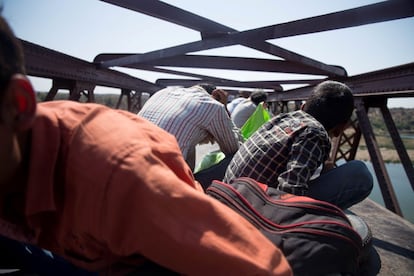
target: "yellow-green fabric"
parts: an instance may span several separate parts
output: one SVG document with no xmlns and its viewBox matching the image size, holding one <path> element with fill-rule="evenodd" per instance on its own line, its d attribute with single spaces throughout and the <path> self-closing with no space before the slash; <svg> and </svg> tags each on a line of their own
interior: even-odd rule
<svg viewBox="0 0 414 276">
<path fill-rule="evenodd" d="M 194 173 L 207 169 L 223 160 L 225 158 L 225 154 L 219 150 L 208 153 L 208 154 L 205 155 L 200 163 L 201 164 L 198 164 L 194 171 Z"/>
<path fill-rule="evenodd" d="M 269 112 L 263 107 L 263 103 L 260 103 L 257 107 L 255 111 L 249 118 L 241 128 L 241 132 L 245 140 L 246 140 L 261 126 L 271 118 L 271 116 Z"/>
</svg>

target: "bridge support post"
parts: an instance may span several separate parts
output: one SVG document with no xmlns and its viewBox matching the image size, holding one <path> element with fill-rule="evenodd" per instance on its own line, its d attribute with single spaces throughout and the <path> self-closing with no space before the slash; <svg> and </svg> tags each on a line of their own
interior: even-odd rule
<svg viewBox="0 0 414 276">
<path fill-rule="evenodd" d="M 368 116 L 367 112 L 369 106 L 365 103 L 363 98 L 356 98 L 355 101 L 356 113 L 358 118 L 359 124 L 360 129 L 364 137 L 369 153 L 376 175 L 377 179 L 384 201 L 386 208 L 399 215 L 402 216 L 402 212 L 398 203 L 390 178 L 388 174 L 377 142 L 370 122 Z"/>
</svg>

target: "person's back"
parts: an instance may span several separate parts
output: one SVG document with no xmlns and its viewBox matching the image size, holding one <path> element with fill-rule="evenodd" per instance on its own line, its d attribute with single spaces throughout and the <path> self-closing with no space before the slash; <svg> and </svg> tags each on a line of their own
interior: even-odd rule
<svg viewBox="0 0 414 276">
<path fill-rule="evenodd" d="M 260 232 L 238 214 L 202 192 L 202 188 L 194 179 L 190 169 L 183 158 L 175 137 L 153 124 L 127 111 L 115 110 L 101 105 L 63 101 L 37 103 L 34 90 L 24 72 L 24 62 L 19 42 L 0 16 L 0 165 L 0 252 L 7 254 L 13 250 L 20 250 L 21 258 L 40 259 L 39 266 L 58 262 L 51 254 L 58 254 L 59 262 L 68 261 L 89 271 L 125 276 L 129 271 L 139 274 L 141 268 L 149 263 L 166 268 L 164 272 L 174 272 L 184 275 L 211 275 L 217 273 L 225 275 L 292 275 L 291 269 L 282 253 Z M 34 249 L 45 248 L 52 253 L 37 256 L 24 248 L 28 244 Z M 52 275 L 61 275 L 66 271 L 58 270 Z M 4 240 L 15 241 L 8 245 Z M 36 270 L 27 273 L 37 275 Z"/>
<path fill-rule="evenodd" d="M 200 268 L 192 262 L 180 268 L 181 257 L 203 255 L 204 246 L 194 246 L 199 242 L 183 234 L 182 226 L 192 233 L 203 233 L 209 229 L 209 225 L 215 223 L 216 211 L 225 218 L 228 210 L 221 208 L 215 210 L 209 208 L 216 204 L 203 194 L 198 184 L 193 180 L 191 172 L 184 160 L 173 136 L 154 125 L 128 112 L 116 111 L 95 104 L 82 104 L 64 101 L 39 104 L 32 134 L 32 144 L 37 146 L 32 148 L 30 172 L 31 178 L 27 185 L 26 202 L 26 210 L 30 215 L 26 220 L 32 231 L 39 233 L 35 240 L 26 240 L 56 253 L 80 267 L 96 271 L 112 271 L 116 269 L 137 269 L 133 266 L 122 263 L 128 258 L 131 265 L 148 261 L 145 259 L 159 260 L 170 269 L 192 274 Z M 168 250 L 158 250 L 168 244 Z M 191 202 L 195 203 L 198 208 L 191 208 Z M 189 200 L 179 201 L 176 197 L 184 198 Z M 233 220 L 227 217 L 226 224 Z M 213 258 L 208 254 L 202 258 Z M 192 253 L 185 253 L 188 248 Z M 191 228 L 187 225 L 191 220 Z M 153 252 L 146 248 L 154 248 Z M 17 211 L 16 216 L 21 217 Z"/>
<path fill-rule="evenodd" d="M 254 112 L 255 111 L 258 104 L 267 100 L 267 93 L 261 91 L 257 91 L 252 93 L 250 97 L 241 102 L 236 106 L 231 114 L 231 118 L 236 126 L 240 129 L 244 124 Z"/>
<path fill-rule="evenodd" d="M 232 114 L 236 106 L 243 101 L 248 98 L 249 98 L 250 93 L 246 91 L 239 91 L 238 96 L 238 97 L 233 99 L 230 103 L 227 104 L 227 110 L 228 110 L 230 115 Z"/>
<path fill-rule="evenodd" d="M 247 176 L 263 182 L 284 192 L 299 195 L 306 195 L 333 203 L 341 207 L 346 208 L 365 198 L 370 192 L 372 188 L 372 177 L 364 163 L 357 161 L 349 162 L 342 166 L 330 171 L 311 181 L 311 178 L 315 172 L 329 157 L 331 146 L 329 136 L 338 136 L 346 125 L 352 113 L 354 106 L 352 91 L 344 84 L 332 81 L 326 81 L 316 86 L 312 94 L 306 102 L 302 110 L 278 115 L 262 126 L 242 145 L 231 161 L 225 174 L 224 181 L 228 182 L 237 177 Z M 341 172 L 349 173 L 348 177 L 343 177 Z M 335 174 L 341 176 L 334 178 Z M 331 181 L 335 182 L 327 184 Z"/>
<path fill-rule="evenodd" d="M 151 202 L 148 206 L 157 201 L 152 185 L 156 185 L 157 174 L 171 174 L 162 189 L 167 190 L 179 182 L 183 185 L 198 189 L 173 137 L 154 125 L 128 112 L 117 110 L 94 104 L 84 104 L 68 101 L 54 101 L 38 104 L 37 115 L 33 123 L 32 138 L 31 142 L 33 146 L 30 154 L 29 179 L 26 189 L 26 211 L 31 215 L 26 218 L 32 230 L 38 233 L 35 242 L 40 247 L 49 249 L 80 267 L 90 270 L 112 270 L 116 267 L 124 269 L 121 260 L 114 268 L 116 251 L 121 256 L 132 255 L 134 251 L 139 254 L 140 247 L 158 237 L 156 230 L 142 240 L 137 236 L 135 241 L 125 242 L 132 237 L 128 232 L 143 230 L 142 222 L 149 223 L 154 215 L 161 217 L 163 212 L 158 213 L 157 208 L 145 208 L 146 212 L 135 212 Z M 133 220 L 119 215 L 134 212 Z M 141 256 L 131 262 L 138 262 L 146 260 Z M 166 197 L 163 203 L 168 205 Z M 133 196 L 130 201 L 127 196 Z M 16 211 L 15 216 L 21 215 Z M 27 240 L 30 244 L 35 241 Z"/>
<path fill-rule="evenodd" d="M 139 112 L 138 115 L 152 122 L 175 136 L 182 151 L 184 157 L 192 169 L 194 169 L 194 165 L 195 148 L 197 144 L 207 141 L 216 141 L 219 145 L 222 152 L 226 154 L 232 154 L 236 152 L 242 139 L 239 130 L 232 123 L 222 103 L 214 99 L 200 86 L 193 86 L 188 88 L 184 88 L 170 87 L 157 92 L 147 101 Z"/>
<path fill-rule="evenodd" d="M 310 177 L 319 165 L 324 162 L 330 151 L 330 145 L 327 133 L 322 125 L 306 112 L 300 110 L 294 112 L 281 114 L 273 118 L 261 127 L 243 144 L 235 155 L 226 172 L 224 180 L 228 182 L 232 179 L 242 176 L 249 177 L 275 188 L 279 186 L 279 177 L 284 178 L 289 175 L 290 179 L 299 174 L 303 179 Z M 302 157 L 307 159 L 306 166 L 296 167 L 293 175 L 288 169 L 292 160 L 290 156 L 295 145 L 301 139 L 305 140 L 312 135 L 318 142 L 318 151 L 314 151 L 312 156 Z M 291 183 L 292 179 L 286 180 L 286 182 Z M 307 153 L 312 154 L 309 150 Z"/>
<path fill-rule="evenodd" d="M 230 114 L 232 114 L 236 106 L 245 100 L 246 100 L 246 99 L 242 97 L 239 97 L 234 99 L 229 103 L 227 104 L 227 108 Z"/>
</svg>

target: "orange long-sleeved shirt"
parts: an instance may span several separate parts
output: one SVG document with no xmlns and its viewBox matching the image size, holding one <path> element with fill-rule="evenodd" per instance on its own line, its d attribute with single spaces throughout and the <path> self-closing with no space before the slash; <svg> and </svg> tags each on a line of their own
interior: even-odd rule
<svg viewBox="0 0 414 276">
<path fill-rule="evenodd" d="M 76 265 L 91 270 L 105 272 L 117 270 L 125 263 L 138 266 L 147 259 L 185 275 L 291 275 L 291 270 L 283 254 L 255 228 L 235 212 L 203 193 L 200 185 L 194 181 L 191 171 L 185 162 L 174 137 L 152 124 L 129 112 L 114 110 L 98 105 L 63 101 L 39 104 L 31 138 L 29 177 L 26 189 L 24 214 L 25 222 L 34 235 L 30 242 L 64 257 Z"/>
</svg>

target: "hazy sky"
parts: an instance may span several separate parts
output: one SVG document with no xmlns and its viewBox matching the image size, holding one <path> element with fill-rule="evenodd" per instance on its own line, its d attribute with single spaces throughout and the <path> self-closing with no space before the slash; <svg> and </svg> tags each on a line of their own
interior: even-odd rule
<svg viewBox="0 0 414 276">
<path fill-rule="evenodd" d="M 10 24 L 18 37 L 29 41 L 91 62 L 98 53 L 143 53 L 201 39 L 199 33 L 182 27 L 96 0 L 0 0 L 3 5 L 3 15 Z M 345 68 L 350 76 L 384 68 L 414 62 L 414 18 L 409 18 L 345 29 L 273 40 L 270 41 L 277 45 L 328 64 L 339 65 Z M 306 0 L 298 1 L 258 0 L 254 1 L 242 0 L 211 0 L 207 1 L 183 0 L 171 0 L 166 2 L 241 31 L 323 14 L 374 3 L 379 1 L 357 0 Z M 253 80 L 271 80 L 280 74 L 260 73 L 239 71 L 230 73 L 222 70 L 181 69 L 179 70 L 232 78 L 246 81 Z M 270 57 L 239 45 L 201 52 L 208 54 L 237 56 Z M 170 78 L 171 75 L 124 69 L 118 69 L 137 77 L 153 82 L 158 78 Z M 414 98 L 389 100 L 389 107 L 401 106 L 414 108 Z M 37 90 L 48 91 L 52 81 L 32 77 L 33 84 Z"/>
</svg>

